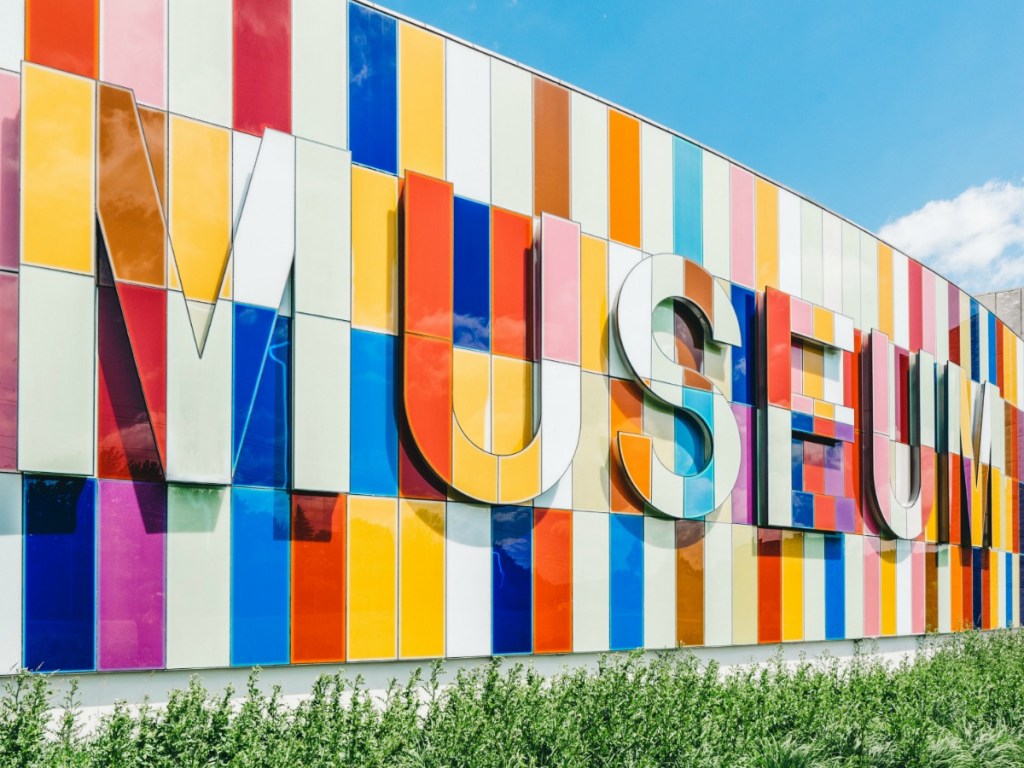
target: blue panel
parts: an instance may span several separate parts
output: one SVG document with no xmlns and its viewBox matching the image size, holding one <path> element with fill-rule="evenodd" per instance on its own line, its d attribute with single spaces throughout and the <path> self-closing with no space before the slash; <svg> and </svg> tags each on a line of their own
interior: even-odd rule
<svg viewBox="0 0 1024 768">
<path fill-rule="evenodd" d="M 239 403 L 239 371 L 236 365 L 235 384 L 235 426 L 236 460 L 234 478 L 235 484 L 282 488 L 288 487 L 290 456 L 290 369 L 291 365 L 290 336 L 291 319 L 272 312 L 269 329 L 271 333 L 247 420 L 244 424 L 244 433 L 238 434 L 240 409 L 244 403 Z M 238 331 L 242 330 L 236 321 L 235 358 L 245 354 L 244 345 L 239 344 Z M 251 357 L 246 362 L 245 377 L 249 379 L 252 362 Z M 265 319 L 261 316 L 256 325 L 261 332 Z M 235 304 L 237 317 L 240 304 Z"/>
<path fill-rule="evenodd" d="M 971 369 L 968 374 L 972 380 L 979 382 L 983 380 L 980 364 L 980 338 L 979 305 L 976 300 L 970 299 L 970 306 L 971 351 Z"/>
<path fill-rule="evenodd" d="M 235 303 L 233 307 L 234 316 L 233 331 L 233 461 L 236 463 L 269 345 L 272 338 L 277 311 L 271 309 Z"/>
<path fill-rule="evenodd" d="M 244 666 L 288 663 L 290 658 L 290 495 L 283 491 L 237 487 L 232 489 L 231 537 L 231 664 Z"/>
<path fill-rule="evenodd" d="M 997 341 L 996 323 L 997 317 L 993 314 L 989 312 L 987 316 L 988 324 L 987 332 L 988 334 L 988 375 L 987 380 L 994 383 L 998 381 L 998 373 L 997 352 L 998 348 Z"/>
<path fill-rule="evenodd" d="M 813 420 L 813 416 L 803 413 L 795 411 L 791 413 L 791 427 L 793 431 L 809 434 L 814 434 Z"/>
<path fill-rule="evenodd" d="M 702 236 L 703 210 L 702 175 L 702 150 L 695 145 L 677 137 L 673 140 L 674 223 L 674 251 L 698 263 L 703 263 L 703 240 Z"/>
<path fill-rule="evenodd" d="M 1005 576 L 1004 598 L 1006 609 L 1006 614 L 1004 626 L 1008 628 L 1012 626 L 1013 605 L 1012 601 L 1013 597 L 1012 592 L 1012 557 L 1011 553 L 1003 553 L 1004 561 L 1001 571 Z"/>
<path fill-rule="evenodd" d="M 32 476 L 26 475 L 24 479 L 25 538 L 24 543 L 24 667 L 34 670 L 82 671 L 95 669 L 95 571 L 95 483 L 94 479 Z M 4 621 L 16 620 L 8 615 Z"/>
<path fill-rule="evenodd" d="M 694 417 L 682 410 L 676 410 L 674 416 L 674 470 L 676 474 L 684 476 L 696 475 L 706 464 L 704 432 L 697 423 Z"/>
<path fill-rule="evenodd" d="M 393 174 L 397 173 L 397 22 L 392 17 L 355 3 L 349 3 L 349 144 L 353 162 Z"/>
<path fill-rule="evenodd" d="M 642 515 L 609 514 L 610 585 L 610 646 L 612 650 L 624 650 L 643 646 L 643 579 L 644 563 L 643 554 L 644 520 Z"/>
<path fill-rule="evenodd" d="M 809 528 L 814 528 L 814 498 L 811 493 L 801 492 L 794 492 L 792 495 L 792 519 L 794 527 Z"/>
<path fill-rule="evenodd" d="M 492 620 L 493 654 L 500 655 L 531 653 L 532 649 L 532 538 L 533 515 L 531 507 L 503 506 L 493 508 L 491 516 L 492 530 Z"/>
<path fill-rule="evenodd" d="M 454 302 L 453 337 L 455 345 L 465 348 L 490 351 L 490 209 L 487 205 L 455 196 L 454 205 Z"/>
<path fill-rule="evenodd" d="M 395 395 L 396 355 L 396 337 L 368 331 L 352 329 L 351 336 L 350 470 L 350 487 L 353 494 L 396 496 L 398 491 L 398 437 Z"/>
<path fill-rule="evenodd" d="M 972 576 L 972 593 L 973 623 L 975 628 L 982 628 L 982 611 L 983 607 L 982 598 L 982 579 L 984 575 L 982 570 L 983 560 L 983 551 L 979 548 L 973 548 L 969 550 L 971 554 Z"/>
<path fill-rule="evenodd" d="M 803 452 L 804 444 L 802 440 L 794 439 L 791 442 L 791 479 L 793 491 L 803 491 Z"/>
<path fill-rule="evenodd" d="M 731 290 L 731 302 L 738 318 L 742 344 L 732 348 L 732 402 L 753 406 L 757 405 L 757 380 L 755 368 L 757 335 L 756 330 L 756 292 L 733 284 Z"/>
<path fill-rule="evenodd" d="M 824 540 L 825 590 L 825 627 L 826 639 L 843 639 L 845 635 L 845 581 L 844 558 L 844 537 L 840 535 L 825 535 Z"/>
</svg>

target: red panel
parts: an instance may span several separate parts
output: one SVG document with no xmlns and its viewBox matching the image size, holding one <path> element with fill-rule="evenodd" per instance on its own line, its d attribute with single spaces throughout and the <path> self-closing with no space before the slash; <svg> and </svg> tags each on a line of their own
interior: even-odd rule
<svg viewBox="0 0 1024 768">
<path fill-rule="evenodd" d="M 534 316 L 533 303 L 533 218 L 494 208 L 492 212 L 492 350 L 494 354 L 529 360 L 535 360 L 534 336 L 539 324 L 531 322 Z"/>
<path fill-rule="evenodd" d="M 896 440 L 901 443 L 910 444 L 910 365 L 909 354 L 904 350 L 897 348 L 895 354 L 895 372 L 896 379 L 894 408 L 895 412 L 895 424 Z"/>
<path fill-rule="evenodd" d="M 25 0 L 26 60 L 90 78 L 98 78 L 98 0 Z"/>
<path fill-rule="evenodd" d="M 293 494 L 292 501 L 291 662 L 332 662 L 345 660 L 345 536 L 346 496 Z"/>
<path fill-rule="evenodd" d="M 453 188 L 451 184 L 418 174 L 409 172 L 406 177 L 402 192 L 405 262 L 404 287 L 405 294 L 404 313 L 404 330 L 448 340 L 452 339 L 453 291 Z"/>
<path fill-rule="evenodd" d="M 642 500 L 638 498 L 622 468 L 618 444 L 618 432 L 642 433 L 642 416 L 643 402 L 638 388 L 631 382 L 612 378 L 610 382 L 610 403 L 611 451 L 609 472 L 611 483 L 611 512 L 624 512 L 643 513 L 644 509 Z"/>
<path fill-rule="evenodd" d="M 399 495 L 403 498 L 445 501 L 446 497 L 446 485 L 440 481 L 420 456 L 407 425 L 402 424 L 399 434 Z"/>
<path fill-rule="evenodd" d="M 149 416 L 160 456 L 166 456 L 166 338 L 166 292 L 160 289 L 117 282 L 117 293 Z"/>
<path fill-rule="evenodd" d="M 918 352 L 921 348 L 923 335 L 922 322 L 923 303 L 922 298 L 922 264 L 908 258 L 909 318 L 909 348 L 911 352 Z"/>
<path fill-rule="evenodd" d="M 115 289 L 101 286 L 98 290 L 98 334 L 99 352 L 97 434 L 98 445 L 97 476 L 104 478 L 150 481 L 163 481 L 160 458 L 147 410 Z"/>
<path fill-rule="evenodd" d="M 703 520 L 677 520 L 675 524 L 676 568 L 676 619 L 677 641 L 680 645 L 697 646 L 704 644 L 704 540 L 705 526 Z"/>
<path fill-rule="evenodd" d="M 767 362 L 766 373 L 767 396 L 769 404 L 791 409 L 791 402 L 790 352 L 791 348 L 790 299 L 789 295 L 768 287 L 765 297 L 766 309 Z"/>
<path fill-rule="evenodd" d="M 758 581 L 757 585 L 758 607 L 758 643 L 776 643 L 782 640 L 781 546 L 782 532 L 778 530 L 766 529 L 758 529 Z"/>
<path fill-rule="evenodd" d="M 815 494 L 821 494 L 825 492 L 824 476 L 825 454 L 825 449 L 822 444 L 810 441 L 803 442 L 804 450 L 803 477 L 803 491 Z"/>
<path fill-rule="evenodd" d="M 535 509 L 534 541 L 534 649 L 536 653 L 566 653 L 572 651 L 572 512 L 564 510 L 539 509 Z"/>
<path fill-rule="evenodd" d="M 958 545 L 962 543 L 961 530 L 961 499 L 963 476 L 962 461 L 960 457 L 951 453 L 947 458 L 948 464 L 948 495 L 946 500 L 947 518 L 949 542 Z"/>
<path fill-rule="evenodd" d="M 18 380 L 18 336 L 19 286 L 17 273 L 0 272 L 0 469 L 17 470 Z"/>
<path fill-rule="evenodd" d="M 948 348 L 949 356 L 949 360 L 959 365 L 961 363 L 960 358 L 960 346 L 959 289 L 951 283 L 948 287 L 948 307 L 949 341 Z"/>
<path fill-rule="evenodd" d="M 836 531 L 835 504 L 835 497 L 827 495 L 816 495 L 814 499 L 814 527 L 819 530 L 832 531 Z"/>
<path fill-rule="evenodd" d="M 265 127 L 287 133 L 291 133 L 291 0 L 234 0 L 234 126 L 237 130 L 261 136 Z"/>
<path fill-rule="evenodd" d="M 412 435 L 420 453 L 434 471 L 447 481 L 451 480 L 452 380 L 452 349 L 449 341 L 406 334 L 403 340 L 405 377 L 404 396 L 407 419 Z M 415 384 L 410 384 L 410 371 L 416 371 Z"/>
</svg>

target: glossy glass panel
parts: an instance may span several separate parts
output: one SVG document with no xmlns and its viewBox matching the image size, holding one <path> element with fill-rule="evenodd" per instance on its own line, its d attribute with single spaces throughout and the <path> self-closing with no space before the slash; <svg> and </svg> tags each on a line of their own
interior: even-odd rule
<svg viewBox="0 0 1024 768">
<path fill-rule="evenodd" d="M 346 497 L 294 494 L 292 498 L 291 559 L 291 661 L 316 663 L 344 661 L 346 632 L 345 599 Z"/>
<path fill-rule="evenodd" d="M 398 120 L 396 59 L 397 55 L 397 23 L 392 17 L 353 2 L 349 2 L 349 146 L 353 154 L 353 162 L 394 174 L 397 170 L 397 124 Z"/>
<path fill-rule="evenodd" d="M 499 655 L 530 653 L 533 645 L 533 598 L 531 580 L 533 568 L 533 515 L 531 507 L 503 506 L 491 510 L 493 631 L 492 654 Z"/>
<path fill-rule="evenodd" d="M 534 517 L 534 653 L 567 653 L 572 651 L 572 615 L 573 611 L 572 554 L 572 512 L 567 510 L 535 509 Z"/>
<path fill-rule="evenodd" d="M 261 136 L 266 127 L 286 133 L 291 133 L 291 82 L 292 0 L 233 0 L 233 17 L 234 129 Z"/>
</svg>

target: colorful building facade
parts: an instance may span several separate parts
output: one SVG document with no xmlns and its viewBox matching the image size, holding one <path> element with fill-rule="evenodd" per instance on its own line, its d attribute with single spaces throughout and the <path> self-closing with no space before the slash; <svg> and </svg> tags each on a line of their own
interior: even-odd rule
<svg viewBox="0 0 1024 768">
<path fill-rule="evenodd" d="M 841 640 L 1020 625 L 1020 462 L 1024 448 L 1024 342 L 966 292 L 853 224 L 691 140 L 532 71 L 366 4 L 333 0 L 4 0 L 0 5 L 0 651 L 0 667 L 75 671 L 206 668 Z"/>
</svg>

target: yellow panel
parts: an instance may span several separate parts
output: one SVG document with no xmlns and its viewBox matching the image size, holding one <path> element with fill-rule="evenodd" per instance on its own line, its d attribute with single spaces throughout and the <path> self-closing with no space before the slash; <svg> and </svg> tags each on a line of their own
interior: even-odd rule
<svg viewBox="0 0 1024 768">
<path fill-rule="evenodd" d="M 349 660 L 394 658 L 396 654 L 396 560 L 397 520 L 395 499 L 352 496 L 348 500 L 348 521 L 349 525 L 348 546 L 348 656 Z"/>
<path fill-rule="evenodd" d="M 733 644 L 753 644 L 757 642 L 757 617 L 758 613 L 757 594 L 757 568 L 756 527 L 736 524 L 732 526 L 733 558 L 732 608 Z"/>
<path fill-rule="evenodd" d="M 803 639 L 804 601 L 803 569 L 804 547 L 803 533 L 785 530 L 782 539 L 783 622 L 783 640 L 787 641 Z"/>
<path fill-rule="evenodd" d="M 835 317 L 833 313 L 822 307 L 815 306 L 813 309 L 813 330 L 815 338 L 825 344 L 832 345 L 834 340 L 834 335 Z"/>
<path fill-rule="evenodd" d="M 581 427 L 578 447 L 573 459 L 573 505 L 575 509 L 604 512 L 609 511 L 609 478 L 608 471 L 610 436 L 609 431 L 609 379 L 598 374 L 582 373 L 581 378 Z"/>
<path fill-rule="evenodd" d="M 533 364 L 528 361 L 500 356 L 492 356 L 492 387 L 493 391 L 492 414 L 492 451 L 500 455 L 516 453 L 528 445 L 533 436 L 532 411 L 532 390 Z"/>
<path fill-rule="evenodd" d="M 896 628 L 896 542 L 892 540 L 881 540 L 880 567 L 880 587 L 881 635 L 895 635 Z"/>
<path fill-rule="evenodd" d="M 581 363 L 584 370 L 604 373 L 608 372 L 607 350 L 609 313 L 607 291 L 607 241 L 583 235 L 581 239 L 581 293 L 580 300 L 581 322 Z"/>
<path fill-rule="evenodd" d="M 758 177 L 756 183 L 756 222 L 755 226 L 756 238 L 756 281 L 758 290 L 763 290 L 768 286 L 777 288 L 779 283 L 778 228 L 778 190 L 776 186 Z"/>
<path fill-rule="evenodd" d="M 972 546 L 979 547 L 983 546 L 984 522 L 985 490 L 987 487 L 989 467 L 979 461 L 980 467 L 978 468 L 979 476 L 978 482 L 972 484 L 971 531 Z M 975 471 L 974 466 L 971 473 Z"/>
<path fill-rule="evenodd" d="M 70 271 L 93 274 L 95 204 L 94 200 L 95 178 L 95 82 L 26 63 L 23 74 L 22 127 L 22 262 Z"/>
<path fill-rule="evenodd" d="M 352 172 L 352 326 L 397 335 L 397 287 L 398 281 L 397 218 L 398 186 L 396 177 L 359 167 L 353 166 Z"/>
<path fill-rule="evenodd" d="M 468 350 L 456 347 L 453 351 L 453 407 L 455 416 L 467 437 L 479 448 L 490 451 L 492 443 L 490 425 L 491 402 L 490 355 L 483 352 Z"/>
<path fill-rule="evenodd" d="M 231 214 L 231 149 L 230 130 L 172 115 L 170 130 L 170 228 L 172 245 L 181 283 L 186 297 L 212 303 L 218 298 L 229 258 Z"/>
<path fill-rule="evenodd" d="M 497 457 L 484 451 L 472 443 L 462 431 L 453 416 L 453 431 L 452 435 L 453 447 L 453 483 L 459 490 L 475 499 L 493 502 L 497 501 L 498 470 Z"/>
<path fill-rule="evenodd" d="M 403 658 L 439 657 L 444 655 L 444 574 L 445 506 L 443 502 L 402 500 L 400 504 L 400 644 L 399 655 Z"/>
<path fill-rule="evenodd" d="M 168 276 L 167 274 L 168 285 L 171 290 L 181 291 L 181 286 L 178 276 L 178 272 L 176 264 L 174 260 L 173 253 L 168 253 L 167 264 Z"/>
<path fill-rule="evenodd" d="M 893 290 L 893 250 L 888 246 L 879 241 L 877 250 L 878 258 L 878 268 L 877 272 L 878 290 L 879 329 L 885 333 L 892 341 L 894 334 L 894 326 L 893 315 L 894 311 Z"/>
<path fill-rule="evenodd" d="M 938 541 L 938 528 L 939 510 L 938 506 L 939 494 L 939 488 L 936 479 L 936 486 L 930 510 L 925 511 L 930 512 L 925 525 L 925 541 L 934 543 Z M 937 466 L 939 461 L 946 461 L 945 457 L 937 455 L 935 460 Z"/>
<path fill-rule="evenodd" d="M 803 360 L 803 394 L 819 400 L 824 398 L 824 354 L 822 349 L 811 344 L 804 344 L 802 356 Z"/>
<path fill-rule="evenodd" d="M 399 23 L 400 174 L 410 169 L 442 179 L 445 175 L 445 81 L 444 40 L 437 35 L 405 23 Z"/>
<path fill-rule="evenodd" d="M 499 480 L 500 486 L 499 503 L 518 503 L 532 499 L 540 494 L 541 468 L 541 440 L 536 440 L 526 450 L 511 456 L 499 457 Z"/>
<path fill-rule="evenodd" d="M 835 406 L 831 403 L 820 401 L 814 401 L 814 416 L 831 420 L 835 419 L 834 412 Z"/>
</svg>

